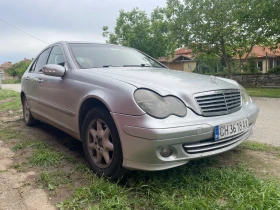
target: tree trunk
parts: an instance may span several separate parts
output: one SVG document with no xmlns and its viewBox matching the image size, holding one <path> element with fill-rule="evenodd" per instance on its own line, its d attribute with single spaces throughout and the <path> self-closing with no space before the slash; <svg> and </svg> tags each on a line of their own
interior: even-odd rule
<svg viewBox="0 0 280 210">
<path fill-rule="evenodd" d="M 224 41 L 222 38 L 221 43 L 221 47 L 222 55 L 226 63 L 228 76 L 229 79 L 232 79 L 232 73 L 230 63 L 230 61 L 225 49 Z"/>
</svg>

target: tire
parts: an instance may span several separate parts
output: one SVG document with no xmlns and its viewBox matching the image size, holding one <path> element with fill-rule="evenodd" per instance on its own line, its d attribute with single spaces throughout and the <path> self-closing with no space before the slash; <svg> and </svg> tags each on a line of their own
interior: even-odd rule
<svg viewBox="0 0 280 210">
<path fill-rule="evenodd" d="M 115 124 L 109 112 L 102 108 L 94 108 L 88 112 L 84 120 L 82 128 L 82 137 L 83 147 L 84 153 L 89 164 L 92 170 L 98 175 L 111 178 L 111 180 L 116 180 L 123 176 L 126 171 L 122 166 L 123 158 L 121 144 L 118 132 Z"/>
<path fill-rule="evenodd" d="M 29 126 L 35 126 L 33 125 L 37 124 L 38 121 L 33 117 L 31 112 L 27 101 L 26 96 L 23 96 L 22 103 L 23 113 L 23 117 L 26 125 Z"/>
</svg>

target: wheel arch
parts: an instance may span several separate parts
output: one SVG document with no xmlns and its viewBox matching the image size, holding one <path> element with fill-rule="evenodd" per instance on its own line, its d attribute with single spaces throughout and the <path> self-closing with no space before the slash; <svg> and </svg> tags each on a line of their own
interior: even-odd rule
<svg viewBox="0 0 280 210">
<path fill-rule="evenodd" d="M 100 107 L 104 109 L 110 113 L 110 108 L 109 110 L 108 105 L 103 102 L 103 101 L 96 97 L 89 97 L 85 99 L 83 99 L 85 100 L 81 103 L 78 114 L 79 132 L 79 133 L 81 137 L 82 128 L 85 117 L 88 112 L 92 109 L 98 107 Z"/>
<path fill-rule="evenodd" d="M 22 105 L 23 103 L 23 98 L 25 95 L 25 94 L 22 90 L 20 94 L 21 100 Z"/>
</svg>

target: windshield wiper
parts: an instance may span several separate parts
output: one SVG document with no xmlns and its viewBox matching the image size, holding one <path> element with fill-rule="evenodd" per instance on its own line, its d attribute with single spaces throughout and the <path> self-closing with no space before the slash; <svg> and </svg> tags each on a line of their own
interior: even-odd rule
<svg viewBox="0 0 280 210">
<path fill-rule="evenodd" d="M 123 65 L 123 67 L 152 67 L 149 65 L 145 64 L 142 64 L 138 65 Z"/>
<path fill-rule="evenodd" d="M 121 67 L 119 66 L 107 65 L 103 65 L 104 68 L 109 67 Z"/>
</svg>

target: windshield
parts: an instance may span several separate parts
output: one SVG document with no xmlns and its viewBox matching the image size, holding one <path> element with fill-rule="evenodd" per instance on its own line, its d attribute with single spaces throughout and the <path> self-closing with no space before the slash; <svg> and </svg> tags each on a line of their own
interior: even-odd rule
<svg viewBox="0 0 280 210">
<path fill-rule="evenodd" d="M 165 68 L 165 67 L 153 59 L 149 57 L 134 49 L 119 46 L 98 44 L 69 44 L 75 59 L 79 66 L 84 69 L 91 68 L 119 67 L 148 67 Z"/>
</svg>

